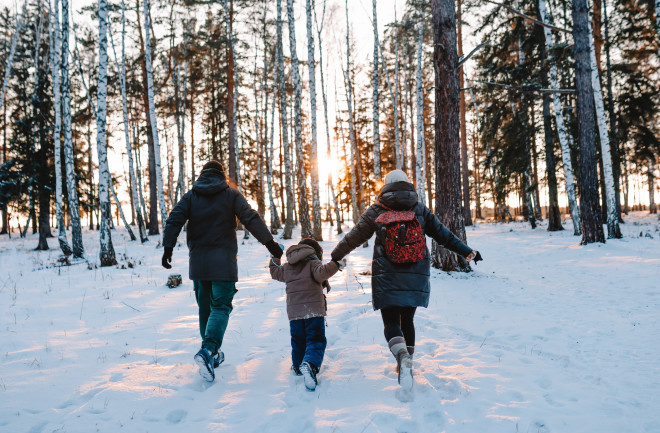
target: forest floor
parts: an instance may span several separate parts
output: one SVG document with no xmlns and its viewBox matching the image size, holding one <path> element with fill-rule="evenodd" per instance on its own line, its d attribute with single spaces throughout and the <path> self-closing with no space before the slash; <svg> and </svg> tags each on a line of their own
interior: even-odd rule
<svg viewBox="0 0 660 433">
<path fill-rule="evenodd" d="M 199 347 L 198 324 L 192 282 L 187 279 L 187 249 L 183 234 L 175 251 L 172 271 L 163 270 L 155 236 L 145 245 L 129 241 L 123 228 L 112 233 L 119 266 L 98 268 L 98 233 L 84 232 L 89 263 L 54 268 L 59 253 L 56 239 L 49 239 L 51 251 L 33 251 L 38 238 L 0 237 L 0 431 L 5 432 L 357 432 L 563 432 L 660 432 L 660 226 L 656 218 L 635 213 L 622 227 L 625 238 L 582 247 L 565 220 L 565 231 L 548 233 L 544 225 L 533 231 L 524 223 L 482 224 L 467 229 L 469 244 L 482 252 L 484 259 L 469 275 L 432 270 L 432 291 L 429 309 L 418 309 L 413 390 L 406 394 L 397 385 L 394 363 L 384 340 L 380 315 L 371 308 L 369 265 L 372 248 L 361 248 L 348 256 L 348 268 L 332 279 L 327 322 L 328 349 L 316 392 L 307 392 L 300 378 L 291 376 L 289 334 L 283 284 L 270 280 L 267 251 L 253 238 L 239 245 L 239 288 L 223 347 L 227 359 L 217 370 L 214 384 L 202 382 L 192 358 Z M 184 284 L 171 290 L 163 284 L 172 272 L 183 274 Z M 327 226 L 323 246 L 327 255 L 339 238 Z"/>
</svg>

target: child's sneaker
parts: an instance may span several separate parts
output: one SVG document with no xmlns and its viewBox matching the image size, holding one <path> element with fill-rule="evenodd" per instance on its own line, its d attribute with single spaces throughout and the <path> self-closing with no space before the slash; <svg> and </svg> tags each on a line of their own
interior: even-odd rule
<svg viewBox="0 0 660 433">
<path fill-rule="evenodd" d="M 302 373 L 299 368 L 293 365 L 292 365 L 291 369 L 295 376 L 301 376 L 302 374 Z"/>
<path fill-rule="evenodd" d="M 314 391 L 318 383 L 316 376 L 318 372 L 318 368 L 317 368 L 312 364 L 306 361 L 301 364 L 299 369 L 303 376 L 305 386 L 308 391 Z"/>
<path fill-rule="evenodd" d="M 213 358 L 213 367 L 214 369 L 219 367 L 220 364 L 224 362 L 224 354 L 223 352 L 219 350 Z"/>
<path fill-rule="evenodd" d="M 195 362 L 199 365 L 199 373 L 205 381 L 209 382 L 213 382 L 215 377 L 214 370 L 214 360 L 210 352 L 206 348 L 201 348 L 194 357 Z"/>
</svg>

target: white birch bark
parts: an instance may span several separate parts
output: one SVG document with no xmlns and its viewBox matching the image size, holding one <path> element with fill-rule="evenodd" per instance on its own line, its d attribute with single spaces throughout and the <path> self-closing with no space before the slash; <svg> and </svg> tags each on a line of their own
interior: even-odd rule
<svg viewBox="0 0 660 433">
<path fill-rule="evenodd" d="M 62 39 L 61 62 L 62 111 L 62 115 L 64 138 L 63 145 L 67 186 L 67 190 L 71 223 L 72 243 L 73 256 L 76 258 L 83 258 L 84 254 L 84 250 L 82 238 L 82 229 L 81 225 L 74 167 L 73 145 L 71 119 L 70 85 L 68 68 L 69 64 L 69 0 L 62 0 Z"/>
<path fill-rule="evenodd" d="M 397 20 L 396 7 L 396 2 L 395 4 L 395 57 L 395 77 L 394 100 L 393 112 L 394 120 L 395 144 L 396 169 L 401 170 L 402 168 L 402 162 L 400 138 L 399 123 L 398 111 L 399 101 L 399 44 L 399 25 Z"/>
<path fill-rule="evenodd" d="M 314 13 L 315 22 L 319 44 L 319 64 L 321 83 L 321 88 L 324 110 L 324 115 L 326 134 L 326 150 L 327 160 L 330 161 L 332 157 L 331 148 L 330 132 L 328 115 L 327 98 L 327 91 L 325 83 L 323 63 L 323 46 L 321 37 L 325 15 L 326 0 L 324 0 L 323 13 L 320 27 L 316 15 L 316 10 Z M 328 209 L 329 215 L 331 215 L 330 210 L 331 205 L 330 200 L 335 210 L 335 214 L 337 222 L 337 233 L 342 234 L 341 222 L 341 218 L 333 183 L 333 179 L 332 170 L 328 170 L 328 176 L 327 185 L 329 193 L 331 197 L 328 203 Z M 331 222 L 331 216 L 329 218 Z"/>
<path fill-rule="evenodd" d="M 137 188 L 137 181 L 135 173 L 132 148 L 129 129 L 130 129 L 127 108 L 126 76 L 125 53 L 125 1 L 122 0 L 122 37 L 121 41 L 122 59 L 121 68 L 119 65 L 111 28 L 109 25 L 109 32 L 114 55 L 115 63 L 118 73 L 122 97 L 122 113 L 124 125 L 124 134 L 126 150 L 128 161 L 129 178 L 133 205 L 136 213 L 137 222 L 141 243 L 148 241 L 148 238 L 139 199 L 140 195 Z"/>
<path fill-rule="evenodd" d="M 271 126 L 270 141 L 266 148 L 267 174 L 267 184 L 269 201 L 271 233 L 276 234 L 281 225 L 274 199 L 273 192 L 273 175 L 274 147 L 275 113 L 278 82 L 278 72 L 276 68 L 273 79 L 273 85 L 271 121 Z M 280 54 L 279 50 L 280 46 L 276 46 L 275 59 L 275 64 L 279 63 L 279 58 Z M 265 69 L 267 69 L 267 65 L 265 65 Z"/>
<path fill-rule="evenodd" d="M 0 109 L 2 106 L 4 101 L 4 97 L 11 73 L 13 59 L 18 38 L 23 25 L 23 22 L 28 0 L 25 0 L 20 17 L 18 18 L 16 30 L 13 36 L 11 41 L 10 50 L 7 60 L 2 88 L 0 95 Z"/>
<path fill-rule="evenodd" d="M 622 238 L 619 221 L 616 209 L 616 202 L 613 171 L 608 130 L 602 93 L 596 58 L 591 22 L 589 22 L 590 40 L 591 74 L 592 85 L 594 93 L 594 97 L 596 116 L 600 140 L 601 154 L 603 162 L 603 172 L 605 183 L 605 190 L 607 209 L 607 216 L 608 238 Z"/>
<path fill-rule="evenodd" d="M 422 63 L 423 45 L 424 17 L 424 8 L 422 8 L 422 14 L 419 22 L 417 60 L 416 81 L 416 94 L 417 116 L 417 138 L 416 161 L 416 188 L 419 200 L 423 205 L 425 202 L 425 149 L 424 137 L 423 98 Z"/>
<path fill-rule="evenodd" d="M 145 57 L 147 80 L 147 84 L 149 113 L 153 139 L 156 172 L 157 190 L 161 219 L 161 223 L 164 231 L 167 216 L 167 212 L 164 195 L 161 161 L 160 146 L 158 136 L 158 131 L 157 120 L 155 112 L 154 90 L 152 64 L 151 41 L 150 30 L 151 26 L 150 22 L 148 0 L 144 0 L 143 14 L 145 33 Z"/>
<path fill-rule="evenodd" d="M 306 18 L 308 49 L 308 70 L 311 117 L 311 153 L 310 157 L 311 173 L 312 199 L 312 216 L 313 232 L 314 238 L 318 241 L 323 241 L 322 237 L 320 201 L 319 183 L 318 162 L 317 120 L 316 113 L 317 109 L 316 104 L 316 85 L 315 50 L 314 39 L 312 27 L 312 8 L 310 0 L 306 0 Z"/>
<path fill-rule="evenodd" d="M 568 135 L 562 114 L 562 108 L 559 94 L 553 92 L 552 96 L 557 132 L 561 147 L 565 182 L 565 187 L 569 203 L 569 208 L 574 229 L 574 235 L 581 235 L 581 218 L 576 193 Z M 559 87 L 556 64 L 551 57 L 553 42 L 550 28 L 544 27 L 546 50 L 548 54 L 550 69 L 550 77 L 551 87 L 557 89 Z M 542 21 L 548 25 L 550 22 L 550 17 L 546 7 L 545 0 L 539 0 L 539 8 Z"/>
<path fill-rule="evenodd" d="M 290 239 L 292 235 L 294 206 L 293 189 L 291 178 L 291 164 L 289 146 L 289 139 L 287 117 L 286 85 L 285 81 L 284 68 L 282 31 L 281 0 L 277 0 L 277 45 L 279 53 L 277 64 L 278 75 L 279 79 L 280 108 L 281 131 L 285 168 L 286 212 L 286 217 L 283 236 L 284 239 Z"/>
<path fill-rule="evenodd" d="M 287 8 L 291 62 L 291 69 L 294 87 L 294 107 L 295 113 L 294 117 L 295 133 L 296 167 L 297 182 L 298 190 L 299 218 L 301 225 L 301 237 L 306 238 L 313 237 L 309 216 L 307 197 L 306 176 L 304 164 L 302 136 L 301 111 L 301 81 L 298 66 L 298 62 L 295 29 L 295 17 L 293 9 L 293 0 L 287 0 Z"/>
<path fill-rule="evenodd" d="M 346 70 L 344 73 L 344 79 L 346 86 L 346 94 L 348 110 L 349 131 L 350 149 L 350 154 L 349 163 L 350 167 L 352 212 L 354 225 L 358 223 L 358 208 L 356 190 L 356 171 L 355 167 L 356 161 L 355 155 L 356 157 L 355 135 L 353 119 L 352 96 L 352 85 L 350 77 L 350 32 L 348 12 L 348 0 L 346 0 L 346 51 L 347 55 Z"/>
<path fill-rule="evenodd" d="M 378 60 L 379 56 L 379 39 L 377 21 L 377 0 L 372 0 L 373 28 L 374 41 L 373 54 L 372 90 L 373 92 L 372 97 L 373 115 L 372 122 L 373 126 L 374 166 L 374 175 L 377 182 L 382 178 L 381 169 L 380 136 L 379 131 L 379 64 Z"/>
<path fill-rule="evenodd" d="M 113 248 L 110 229 L 111 211 L 108 187 L 111 182 L 107 158 L 106 137 L 107 91 L 107 74 L 108 66 L 107 43 L 107 31 L 108 7 L 107 0 L 99 0 L 98 5 L 99 35 L 99 64 L 97 94 L 97 103 L 98 109 L 96 118 L 97 128 L 97 150 L 99 166 L 99 200 L 101 212 L 100 237 L 100 266 L 111 266 L 116 264 L 115 253 Z"/>
<path fill-rule="evenodd" d="M 71 255 L 72 251 L 68 243 L 62 208 L 62 174 L 61 151 L 61 109 L 60 86 L 60 72 L 58 63 L 60 39 L 59 14 L 59 0 L 55 0 L 54 6 L 50 14 L 52 18 L 51 24 L 50 47 L 50 58 L 51 64 L 52 84 L 54 96 L 54 127 L 53 131 L 54 153 L 54 166 L 56 183 L 55 188 L 56 216 L 58 231 L 58 242 L 63 254 L 67 256 Z M 50 8 L 50 0 L 49 1 L 49 10 Z"/>
</svg>

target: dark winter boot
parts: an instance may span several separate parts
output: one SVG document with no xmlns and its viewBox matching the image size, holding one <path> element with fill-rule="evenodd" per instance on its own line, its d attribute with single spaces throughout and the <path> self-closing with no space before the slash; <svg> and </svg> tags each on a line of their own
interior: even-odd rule
<svg viewBox="0 0 660 433">
<path fill-rule="evenodd" d="M 294 375 L 298 376 L 302 376 L 302 371 L 301 373 L 300 368 L 293 365 L 292 365 L 291 369 Z"/>
<path fill-rule="evenodd" d="M 391 351 L 397 361 L 398 379 L 399 384 L 405 389 L 410 390 L 413 384 L 412 371 L 412 358 L 407 348 L 404 337 L 397 336 L 389 340 L 388 344 Z"/>
<path fill-rule="evenodd" d="M 318 368 L 309 362 L 306 361 L 301 364 L 299 369 L 303 376 L 305 386 L 308 391 L 314 391 L 318 383 L 317 378 Z"/>
<path fill-rule="evenodd" d="M 215 355 L 213 358 L 213 367 L 214 369 L 219 367 L 220 364 L 224 362 L 224 354 L 223 352 L 219 350 Z"/>
<path fill-rule="evenodd" d="M 407 346 L 407 350 L 410 355 L 412 361 L 414 353 L 415 346 Z"/>
<path fill-rule="evenodd" d="M 206 348 L 201 348 L 194 357 L 194 361 L 198 364 L 199 369 L 199 373 L 205 381 L 209 382 L 213 382 L 215 377 L 214 370 L 214 360 L 210 352 Z"/>
</svg>

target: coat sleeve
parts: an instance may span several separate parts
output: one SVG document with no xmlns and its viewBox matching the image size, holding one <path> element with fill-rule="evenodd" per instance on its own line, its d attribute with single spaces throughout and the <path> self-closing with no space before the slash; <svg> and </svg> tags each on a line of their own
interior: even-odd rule
<svg viewBox="0 0 660 433">
<path fill-rule="evenodd" d="M 250 207 L 243 195 L 236 191 L 236 195 L 234 204 L 235 206 L 235 214 L 244 226 L 260 243 L 265 244 L 274 239 L 273 238 L 268 228 L 256 211 Z"/>
<path fill-rule="evenodd" d="M 425 224 L 424 231 L 437 242 L 449 250 L 466 258 L 472 251 L 470 247 L 466 245 L 454 234 L 445 227 L 439 220 L 436 215 L 431 212 L 428 208 L 424 208 L 424 216 Z"/>
<path fill-rule="evenodd" d="M 285 265 L 281 265 L 280 259 L 272 257 L 269 263 L 270 274 L 273 279 L 281 282 L 285 282 L 284 277 L 284 267 Z"/>
<path fill-rule="evenodd" d="M 319 283 L 322 283 L 327 280 L 331 277 L 338 272 L 339 268 L 335 262 L 331 261 L 324 265 L 321 261 L 313 261 L 311 264 L 311 269 L 313 278 Z"/>
<path fill-rule="evenodd" d="M 360 245 L 369 240 L 377 228 L 375 221 L 377 214 L 374 206 L 371 206 L 362 216 L 357 224 L 337 245 L 331 253 L 332 260 L 339 261 Z"/>
<path fill-rule="evenodd" d="M 188 191 L 181 199 L 170 213 L 169 217 L 166 221 L 163 236 L 163 246 L 173 248 L 176 244 L 177 238 L 183 226 L 189 218 L 190 202 L 190 197 L 191 191 Z"/>
</svg>

